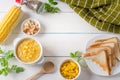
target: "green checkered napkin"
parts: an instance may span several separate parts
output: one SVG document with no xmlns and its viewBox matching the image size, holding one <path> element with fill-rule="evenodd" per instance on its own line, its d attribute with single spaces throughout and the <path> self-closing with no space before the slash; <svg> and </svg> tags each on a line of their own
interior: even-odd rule
<svg viewBox="0 0 120 80">
<path fill-rule="evenodd" d="M 60 0 L 67 3 L 75 12 L 89 23 L 94 26 L 98 29 L 104 31 L 106 31 L 116 33 L 120 33 L 120 0 Z"/>
</svg>

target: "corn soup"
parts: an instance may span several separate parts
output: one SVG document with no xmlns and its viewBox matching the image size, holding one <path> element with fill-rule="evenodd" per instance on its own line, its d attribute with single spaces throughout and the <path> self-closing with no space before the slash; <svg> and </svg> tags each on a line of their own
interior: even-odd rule
<svg viewBox="0 0 120 80">
<path fill-rule="evenodd" d="M 25 39 L 18 44 L 16 51 L 17 56 L 21 61 L 29 63 L 29 62 L 33 62 L 39 58 L 40 56 L 41 50 L 40 46 L 35 40 L 31 39 L 27 38 L 29 39 Z"/>
</svg>

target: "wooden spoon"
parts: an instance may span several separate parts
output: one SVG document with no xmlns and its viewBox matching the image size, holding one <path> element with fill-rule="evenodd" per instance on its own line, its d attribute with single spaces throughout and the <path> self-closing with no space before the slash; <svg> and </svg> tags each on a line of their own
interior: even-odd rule
<svg viewBox="0 0 120 80">
<path fill-rule="evenodd" d="M 50 73 L 54 72 L 54 67 L 55 67 L 53 63 L 53 62 L 48 61 L 50 62 L 45 62 L 44 65 L 43 65 L 41 70 L 27 79 L 25 80 L 33 80 L 41 75 L 46 73 Z"/>
</svg>

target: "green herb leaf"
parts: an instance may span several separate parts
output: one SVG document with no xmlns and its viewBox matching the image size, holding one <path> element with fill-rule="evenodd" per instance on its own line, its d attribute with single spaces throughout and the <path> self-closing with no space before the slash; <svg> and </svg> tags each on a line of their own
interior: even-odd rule
<svg viewBox="0 0 120 80">
<path fill-rule="evenodd" d="M 53 0 L 48 0 L 50 4 L 55 5 L 59 4 Z"/>
<path fill-rule="evenodd" d="M 0 75 L 2 75 L 7 76 L 10 71 L 15 71 L 17 73 L 23 72 L 24 70 L 24 68 L 20 67 L 19 67 L 16 65 L 12 65 L 11 69 L 9 66 L 11 66 L 9 64 L 9 60 L 13 58 L 14 57 L 14 53 L 13 50 L 10 50 L 4 54 L 4 57 L 0 58 L 0 64 L 2 68 L 0 71 Z M 2 50 L 0 51 L 3 53 L 4 53 Z M 1 48 L 0 47 L 0 49 L 1 49 Z"/>
<path fill-rule="evenodd" d="M 14 51 L 13 50 L 9 50 L 9 51 L 5 53 L 5 59 L 9 60 L 10 59 L 14 57 Z"/>
<path fill-rule="evenodd" d="M 7 76 L 8 75 L 8 71 L 4 68 L 3 70 L 2 68 L 2 72 L 4 76 Z"/>
<path fill-rule="evenodd" d="M 0 69 L 0 76 L 3 72 L 2 69 L 1 71 Z"/>
<path fill-rule="evenodd" d="M 78 55 L 80 54 L 79 51 L 74 51 L 76 52 L 71 52 L 70 55 L 70 57 L 76 60 L 81 66 L 81 67 L 86 68 L 87 68 L 87 65 L 83 58 L 80 56 Z"/>
<path fill-rule="evenodd" d="M 24 70 L 24 68 L 22 67 L 18 67 L 17 65 L 13 65 L 11 68 L 11 70 L 13 70 L 17 73 L 23 72 Z"/>
<path fill-rule="evenodd" d="M 8 67 L 8 62 L 5 58 L 1 58 L 1 62 L 0 60 L 1 64 L 1 66 L 4 67 Z"/>
<path fill-rule="evenodd" d="M 77 60 L 77 62 L 80 62 L 81 58 L 82 57 L 78 57 Z"/>
<path fill-rule="evenodd" d="M 12 65 L 11 70 L 16 70 L 17 66 L 18 65 Z"/>
<path fill-rule="evenodd" d="M 57 7 L 55 7 L 52 9 L 52 13 L 56 13 L 60 11 L 61 10 Z"/>
<path fill-rule="evenodd" d="M 54 6 L 55 5 L 59 4 L 53 0 L 48 0 L 49 2 L 50 3 L 46 3 L 44 4 L 45 8 L 45 11 L 51 13 L 56 13 L 60 11 L 60 9 L 59 8 Z"/>
<path fill-rule="evenodd" d="M 75 54 L 76 57 L 78 55 L 79 51 L 75 51 L 74 55 Z"/>
<path fill-rule="evenodd" d="M 74 53 L 70 53 L 70 57 L 73 58 L 77 57 L 75 56 Z"/>
<path fill-rule="evenodd" d="M 21 67 L 17 67 L 16 72 L 17 73 L 23 72 L 24 70 L 25 69 Z"/>
<path fill-rule="evenodd" d="M 46 12 L 51 12 L 52 10 L 51 6 L 49 5 L 51 4 L 45 3 L 45 8 Z"/>
<path fill-rule="evenodd" d="M 74 51 L 76 52 L 71 52 L 70 55 L 71 58 L 76 58 L 79 52 L 80 51 Z"/>
<path fill-rule="evenodd" d="M 75 57 L 73 53 L 70 53 L 70 57 L 73 58 Z"/>
<path fill-rule="evenodd" d="M 52 2 L 51 4 L 55 5 L 59 4 L 57 2 Z"/>
<path fill-rule="evenodd" d="M 54 0 L 48 0 L 50 4 L 51 3 L 55 1 Z"/>
<path fill-rule="evenodd" d="M 3 52 L 1 48 L 0 49 L 0 54 L 4 53 Z"/>
</svg>

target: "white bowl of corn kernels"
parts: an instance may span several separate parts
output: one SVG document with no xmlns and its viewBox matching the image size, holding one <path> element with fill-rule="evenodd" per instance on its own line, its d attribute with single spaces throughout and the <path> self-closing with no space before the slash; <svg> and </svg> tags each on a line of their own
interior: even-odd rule
<svg viewBox="0 0 120 80">
<path fill-rule="evenodd" d="M 62 79 L 69 80 L 75 80 L 79 77 L 81 72 L 81 68 L 78 62 L 72 59 L 68 59 L 64 60 L 60 65 L 59 70 L 60 75 L 64 78 Z"/>
<path fill-rule="evenodd" d="M 41 27 L 40 23 L 37 19 L 33 18 L 29 18 L 25 20 L 24 20 L 21 26 L 21 28 L 22 32 L 28 35 L 33 36 L 37 35 L 39 32 Z"/>
</svg>

